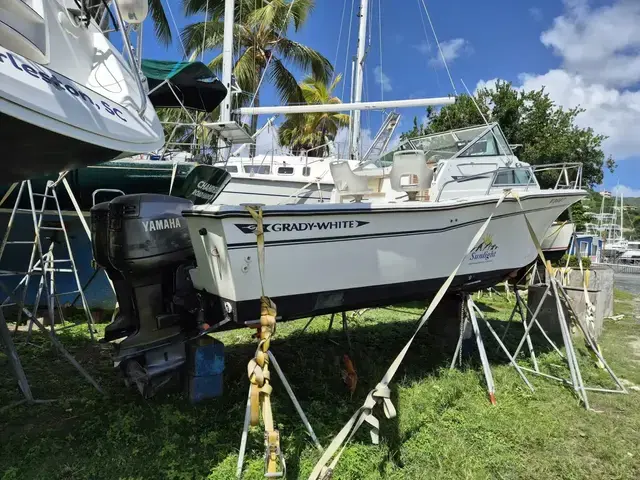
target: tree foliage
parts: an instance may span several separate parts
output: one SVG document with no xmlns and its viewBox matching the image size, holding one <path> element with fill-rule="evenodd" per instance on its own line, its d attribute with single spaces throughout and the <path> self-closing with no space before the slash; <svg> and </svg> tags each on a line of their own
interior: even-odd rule
<svg viewBox="0 0 640 480">
<path fill-rule="evenodd" d="M 403 138 L 424 134 L 435 133 L 457 128 L 483 124 L 485 120 L 499 123 L 509 143 L 523 145 L 515 152 L 519 159 L 533 165 L 567 162 L 581 162 L 583 166 L 583 184 L 590 187 L 602 183 L 605 167 L 613 171 L 616 163 L 611 156 L 606 157 L 602 150 L 602 143 L 607 137 L 596 133 L 590 128 L 581 128 L 575 124 L 576 117 L 585 110 L 578 108 L 565 110 L 554 103 L 543 89 L 526 92 L 516 89 L 508 82 L 498 82 L 494 88 L 481 88 L 473 98 L 467 95 L 460 96 L 455 104 L 446 106 L 438 111 L 432 108 L 427 108 L 427 122 L 421 126 L 415 118 L 412 130 L 403 134 Z"/>
<path fill-rule="evenodd" d="M 348 126 L 349 122 L 349 115 L 338 113 L 325 113 L 301 114 L 287 114 L 285 120 L 278 130 L 278 141 L 281 146 L 290 148 L 294 154 L 299 155 L 304 151 L 313 150 L 313 156 L 320 156 L 326 153 L 328 149 L 325 145 L 327 141 L 334 140 L 340 128 Z M 332 93 L 343 76 L 339 75 L 330 84 L 320 79 L 309 76 L 299 84 L 306 104 L 338 104 L 342 101 Z"/>
<path fill-rule="evenodd" d="M 236 0 L 234 34 L 234 44 L 235 56 L 234 75 L 243 94 L 234 96 L 235 106 L 247 105 L 252 101 L 254 106 L 259 106 L 259 88 L 262 77 L 274 86 L 283 104 L 295 104 L 304 102 L 304 95 L 291 69 L 293 67 L 308 73 L 312 73 L 315 78 L 327 82 L 333 73 L 333 66 L 325 57 L 315 50 L 287 37 L 287 32 L 291 27 L 295 32 L 304 24 L 315 5 L 314 0 Z M 185 10 L 187 14 L 208 12 L 208 18 L 204 21 L 191 24 L 184 28 L 182 38 L 186 49 L 195 58 L 204 51 L 221 48 L 223 42 L 224 18 L 224 0 L 185 0 Z M 213 71 L 220 73 L 222 62 L 222 54 L 218 54 L 209 64 Z M 251 128 L 255 132 L 257 125 L 257 116 L 253 116 Z"/>
</svg>

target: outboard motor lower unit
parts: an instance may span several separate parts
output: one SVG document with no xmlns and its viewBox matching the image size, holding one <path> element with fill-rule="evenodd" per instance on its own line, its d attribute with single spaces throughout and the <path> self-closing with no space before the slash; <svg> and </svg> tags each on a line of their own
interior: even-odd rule
<svg viewBox="0 0 640 480">
<path fill-rule="evenodd" d="M 202 317 L 198 299 L 190 281 L 189 270 L 195 266 L 192 244 L 181 212 L 192 207 L 192 201 L 155 193 L 119 196 L 107 204 L 98 204 L 91 209 L 95 261 L 105 270 L 115 287 L 120 313 L 104 332 L 106 341 L 127 337 L 116 346 L 115 362 L 121 366 L 128 382 L 136 384 L 142 395 L 151 396 L 157 388 L 171 378 L 186 361 L 186 341 L 201 334 Z"/>
</svg>

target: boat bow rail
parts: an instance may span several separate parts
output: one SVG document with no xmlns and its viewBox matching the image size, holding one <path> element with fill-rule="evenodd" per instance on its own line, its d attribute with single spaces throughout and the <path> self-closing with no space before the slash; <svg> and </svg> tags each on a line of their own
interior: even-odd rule
<svg viewBox="0 0 640 480">
<path fill-rule="evenodd" d="M 507 166 L 471 175 L 456 176 L 444 182 L 435 199 L 436 203 L 440 200 L 448 185 L 457 184 L 478 179 L 490 179 L 484 194 L 488 195 L 494 189 L 501 189 L 510 188 L 521 191 L 527 191 L 531 189 L 540 190 L 539 179 L 536 178 L 536 173 L 551 176 L 557 175 L 556 179 L 551 181 L 547 178 L 547 183 L 553 183 L 552 190 L 567 189 L 578 190 L 582 189 L 582 171 L 583 165 L 579 163 L 559 163 L 531 166 L 527 164 L 522 165 L 518 162 L 514 167 Z M 500 181 L 500 177 L 511 177 L 512 181 Z M 527 179 L 525 183 L 516 181 L 523 178 Z"/>
</svg>

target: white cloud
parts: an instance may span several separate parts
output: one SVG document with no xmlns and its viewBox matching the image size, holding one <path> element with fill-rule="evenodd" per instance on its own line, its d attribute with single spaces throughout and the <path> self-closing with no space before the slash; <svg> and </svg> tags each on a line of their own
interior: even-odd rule
<svg viewBox="0 0 640 480">
<path fill-rule="evenodd" d="M 480 90 L 486 88 L 490 90 L 491 90 L 495 89 L 497 82 L 501 79 L 495 78 L 488 80 L 482 80 L 478 81 L 475 89 L 473 93 L 476 94 Z"/>
<path fill-rule="evenodd" d="M 552 27 L 541 34 L 541 42 L 563 59 L 563 69 L 583 77 L 586 82 L 616 87 L 626 87 L 637 85 L 640 78 L 640 4 L 637 0 L 619 0 L 612 5 L 591 9 L 586 0 L 565 0 L 566 12 L 561 16 L 555 18 Z"/>
<path fill-rule="evenodd" d="M 640 197 L 640 189 L 637 189 L 622 185 L 618 185 L 612 189 L 612 193 L 616 195 L 621 194 L 625 197 Z"/>
<path fill-rule="evenodd" d="M 521 75 L 522 87 L 526 90 L 536 90 L 544 86 L 550 97 L 565 108 L 573 108 L 579 106 L 587 110 L 576 118 L 576 123 L 581 126 L 593 128 L 595 132 L 609 137 L 604 143 L 605 150 L 620 159 L 640 154 L 640 138 L 637 134 L 637 127 L 640 123 L 640 91 L 618 90 L 599 84 L 591 84 L 579 75 L 574 75 L 562 70 L 552 70 L 543 75 Z"/>
<path fill-rule="evenodd" d="M 468 41 L 462 38 L 455 38 L 455 39 L 444 41 L 440 43 L 440 51 L 437 52 L 437 55 L 430 59 L 430 64 L 435 65 L 443 65 L 443 58 L 449 64 L 464 53 L 471 53 L 471 48 Z"/>
<path fill-rule="evenodd" d="M 520 86 L 526 90 L 537 90 L 544 86 L 545 90 L 556 103 L 564 108 L 583 107 L 586 111 L 577 117 L 576 122 L 580 126 L 593 128 L 595 132 L 609 137 L 604 143 L 604 150 L 617 160 L 640 155 L 640 137 L 635 126 L 640 125 L 640 91 L 633 86 L 640 84 L 640 29 L 634 26 L 640 24 L 640 3 L 636 0 L 618 0 L 611 6 L 592 9 L 586 0 L 564 0 L 566 12 L 554 20 L 552 26 L 541 35 L 541 41 L 562 58 L 562 68 L 554 69 L 542 74 L 523 73 L 519 76 Z M 479 81 L 476 88 L 495 85 L 496 79 Z"/>
<path fill-rule="evenodd" d="M 383 91 L 387 92 L 392 90 L 391 80 L 382 70 L 381 66 L 379 65 L 374 68 L 374 77 L 376 84 L 380 85 Z"/>
<path fill-rule="evenodd" d="M 533 20 L 537 21 L 541 21 L 543 18 L 543 14 L 541 9 L 536 7 L 530 7 L 528 11 Z"/>
<path fill-rule="evenodd" d="M 430 53 L 431 51 L 431 46 L 428 42 L 424 41 L 420 43 L 412 46 L 420 53 L 426 55 Z"/>
</svg>

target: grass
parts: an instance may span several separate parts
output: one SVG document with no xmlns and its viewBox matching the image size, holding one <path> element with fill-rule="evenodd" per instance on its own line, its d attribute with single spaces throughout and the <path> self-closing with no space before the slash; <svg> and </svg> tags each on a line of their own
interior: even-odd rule
<svg viewBox="0 0 640 480">
<path fill-rule="evenodd" d="M 536 391 L 531 393 L 488 336 L 484 336 L 496 383 L 497 407 L 489 404 L 482 374 L 474 356 L 467 359 L 463 370 L 448 371 L 452 348 L 425 330 L 418 335 L 392 385 L 393 397 L 399 416 L 389 421 L 376 409 L 381 425 L 381 444 L 374 447 L 364 426 L 347 448 L 335 472 L 334 479 L 457 479 L 640 478 L 638 391 L 625 395 L 590 393 L 590 400 L 597 413 L 585 411 L 569 389 L 545 379 L 532 378 Z M 126 388 L 110 364 L 109 345 L 90 344 L 85 327 L 77 326 L 60 333 L 61 340 L 109 394 L 102 398 L 52 348 L 43 336 L 34 335 L 33 344 L 18 347 L 36 398 L 59 398 L 58 402 L 32 406 L 23 405 L 0 412 L 0 479 L 211 479 L 233 479 L 247 393 L 246 364 L 256 347 L 249 331 L 229 331 L 216 336 L 226 344 L 225 392 L 222 397 L 192 406 L 181 393 L 162 393 L 148 401 Z M 321 442 L 326 445 L 359 406 L 412 333 L 421 309 L 403 305 L 396 310 L 370 310 L 351 321 L 352 358 L 358 371 L 359 382 L 352 398 L 341 377 L 342 355 L 350 351 L 339 325 L 327 336 L 328 318 L 317 318 L 303 335 L 304 320 L 280 324 L 272 348 Z M 633 384 L 640 384 L 640 326 L 636 318 L 638 302 L 631 295 L 616 291 L 615 309 L 625 318 L 607 321 L 601 343 L 603 353 L 618 375 Z M 274 379 L 273 407 L 288 465 L 288 478 L 307 478 L 318 456 L 279 380 Z M 251 429 L 244 478 L 263 479 L 262 430 Z M 512 305 L 500 297 L 482 297 L 481 306 L 498 332 L 503 331 Z M 0 406 L 21 399 L 7 366 L 7 358 L 0 354 Z M 585 380 L 590 385 L 612 386 L 604 372 L 596 368 L 580 342 L 576 342 Z M 539 350 L 542 369 L 567 374 L 555 353 Z M 517 342 L 519 323 L 511 326 L 506 342 Z"/>
</svg>

